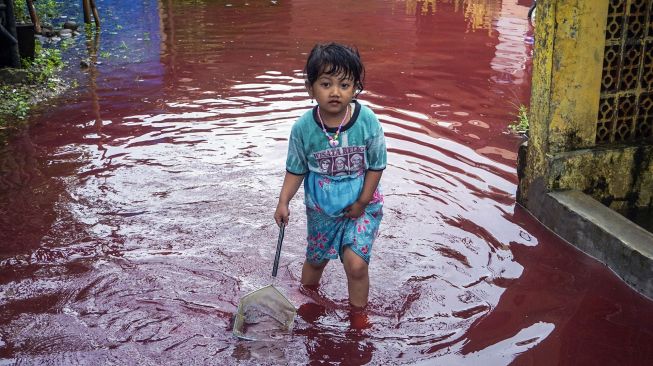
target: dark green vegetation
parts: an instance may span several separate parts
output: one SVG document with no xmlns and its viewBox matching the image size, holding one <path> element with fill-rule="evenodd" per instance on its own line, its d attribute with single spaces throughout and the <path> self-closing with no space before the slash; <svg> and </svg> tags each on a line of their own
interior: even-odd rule
<svg viewBox="0 0 653 366">
<path fill-rule="evenodd" d="M 60 4 L 54 0 L 39 0 L 34 2 L 34 6 L 39 18 L 42 23 L 46 23 L 60 16 Z M 14 0 L 14 8 L 16 20 L 17 23 L 31 23 L 26 0 Z"/>
<path fill-rule="evenodd" d="M 21 127 L 31 107 L 36 101 L 41 100 L 50 95 L 56 94 L 62 87 L 64 82 L 56 76 L 63 66 L 60 50 L 41 48 L 37 42 L 36 57 L 32 60 L 23 59 L 22 64 L 24 71 L 20 71 L 22 80 L 16 83 L 0 84 L 0 139 L 6 138 L 9 133 Z"/>
<path fill-rule="evenodd" d="M 64 65 L 60 49 L 43 48 L 36 42 L 34 59 L 21 59 L 21 69 L 3 69 L 0 84 L 0 145 L 13 132 L 20 130 L 23 126 L 30 109 L 38 102 L 56 94 L 63 89 L 64 83 L 57 75 Z M 42 24 L 47 24 L 60 16 L 60 4 L 54 0 L 40 0 L 34 2 L 36 13 Z M 14 0 L 14 9 L 16 22 L 29 24 L 31 21 L 26 0 Z"/>
</svg>

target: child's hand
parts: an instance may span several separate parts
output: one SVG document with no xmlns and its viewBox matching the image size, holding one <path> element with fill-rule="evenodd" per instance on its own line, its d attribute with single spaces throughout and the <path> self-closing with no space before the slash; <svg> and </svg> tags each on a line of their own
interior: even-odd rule
<svg viewBox="0 0 653 366">
<path fill-rule="evenodd" d="M 274 218 L 278 226 L 279 226 L 280 228 L 282 223 L 287 224 L 289 219 L 290 214 L 288 205 L 286 205 L 279 203 L 274 214 Z"/>
<path fill-rule="evenodd" d="M 360 217 L 363 213 L 366 206 L 366 205 L 358 201 L 356 201 L 351 205 L 347 207 L 343 210 L 344 216 L 353 219 Z"/>
</svg>

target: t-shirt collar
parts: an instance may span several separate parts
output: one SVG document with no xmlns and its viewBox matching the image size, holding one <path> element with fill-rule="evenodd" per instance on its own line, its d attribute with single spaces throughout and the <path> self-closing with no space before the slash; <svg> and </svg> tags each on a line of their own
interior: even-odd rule
<svg viewBox="0 0 653 366">
<path fill-rule="evenodd" d="M 354 111 L 351 116 L 349 121 L 340 128 L 341 132 L 345 131 L 350 128 L 354 125 L 357 119 L 360 112 L 361 106 L 359 102 L 355 99 L 353 100 L 354 106 Z M 322 126 L 319 120 L 317 112 L 317 106 L 315 106 L 312 113 L 314 121 L 321 130 Z M 325 126 L 327 132 L 333 133 L 337 132 L 338 128 L 336 127 L 331 127 Z"/>
</svg>

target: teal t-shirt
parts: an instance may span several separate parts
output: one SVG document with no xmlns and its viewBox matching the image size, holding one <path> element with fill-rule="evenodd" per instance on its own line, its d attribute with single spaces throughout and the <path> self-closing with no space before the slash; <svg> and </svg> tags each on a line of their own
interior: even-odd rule
<svg viewBox="0 0 653 366">
<path fill-rule="evenodd" d="M 384 170 L 387 163 L 387 154 L 382 126 L 371 109 L 354 100 L 352 117 L 341 129 L 338 146 L 334 148 L 329 145 L 329 139 L 325 136 L 320 123 L 317 118 L 317 107 L 305 113 L 292 127 L 286 164 L 287 172 L 298 175 L 308 175 L 305 179 L 305 202 L 308 207 L 317 209 L 331 216 L 341 216 L 344 208 L 356 201 L 361 192 L 366 170 Z M 332 136 L 338 128 L 327 128 L 327 132 Z"/>
</svg>

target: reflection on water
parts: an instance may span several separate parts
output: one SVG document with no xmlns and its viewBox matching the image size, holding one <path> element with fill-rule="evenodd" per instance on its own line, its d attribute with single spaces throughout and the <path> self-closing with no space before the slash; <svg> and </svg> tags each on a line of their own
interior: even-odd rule
<svg viewBox="0 0 653 366">
<path fill-rule="evenodd" d="M 515 104 L 528 103 L 531 48 L 522 41 L 529 30 L 525 17 L 527 8 L 512 1 L 465 1 L 432 3 L 430 16 L 397 15 L 397 1 L 139 1 L 97 1 L 107 16 L 98 45 L 93 37 L 68 52 L 95 55 L 106 45 L 124 45 L 113 59 L 105 60 L 84 74 L 83 88 L 34 118 L 32 129 L 9 146 L 0 166 L 0 357 L 4 363 L 97 364 L 185 364 L 430 363 L 457 364 L 562 363 L 570 359 L 587 363 L 646 364 L 651 358 L 653 307 L 594 261 L 566 246 L 515 205 L 515 152 L 521 139 L 505 133 Z M 387 209 L 372 259 L 369 327 L 351 329 L 344 272 L 339 262 L 328 265 L 320 290 L 310 294 L 297 287 L 306 245 L 301 192 L 291 205 L 292 221 L 288 228 L 276 285 L 299 309 L 293 339 L 276 342 L 241 342 L 232 337 L 230 325 L 240 297 L 269 283 L 277 236 L 272 214 L 283 175 L 288 135 L 293 122 L 311 105 L 305 91 L 301 69 L 312 44 L 329 39 L 358 45 L 368 72 L 362 102 L 374 109 L 385 127 L 390 161 L 383 178 Z M 488 17 L 488 32 L 471 32 L 470 20 Z M 408 1 L 407 9 L 424 5 Z"/>
<path fill-rule="evenodd" d="M 454 11 L 457 13 L 462 11 L 468 26 L 466 31 L 475 31 L 481 29 L 487 30 L 490 34 L 493 29 L 492 24 L 497 18 L 502 8 L 508 2 L 500 0 L 405 0 L 405 9 L 406 15 L 433 15 L 438 12 L 439 8 L 443 6 L 453 6 Z"/>
</svg>

